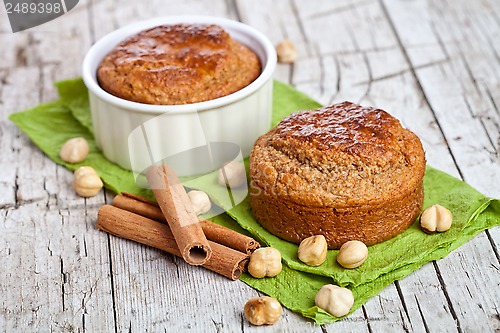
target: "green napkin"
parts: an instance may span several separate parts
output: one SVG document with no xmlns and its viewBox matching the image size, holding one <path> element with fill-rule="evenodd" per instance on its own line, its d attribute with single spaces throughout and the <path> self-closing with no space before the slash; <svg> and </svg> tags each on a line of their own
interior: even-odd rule
<svg viewBox="0 0 500 333">
<path fill-rule="evenodd" d="M 286 307 L 320 323 L 326 323 L 339 319 L 314 306 L 314 295 L 324 284 L 333 283 L 345 286 L 352 290 L 356 300 L 351 313 L 389 284 L 409 274 L 425 263 L 443 257 L 481 231 L 500 224 L 500 201 L 488 198 L 463 182 L 431 167 L 427 167 L 425 178 L 425 207 L 438 203 L 450 209 L 454 215 L 453 227 L 445 233 L 430 235 L 423 233 L 415 222 L 407 231 L 388 241 L 369 247 L 369 257 L 361 267 L 349 270 L 341 268 L 335 261 L 336 251 L 329 251 L 327 261 L 319 267 L 312 267 L 302 264 L 297 258 L 297 245 L 279 239 L 262 228 L 252 216 L 247 199 L 234 208 L 224 200 L 225 189 L 217 186 L 215 173 L 186 181 L 185 186 L 205 190 L 217 204 L 228 210 L 227 214 L 216 216 L 212 220 L 241 232 L 248 232 L 261 242 L 279 249 L 285 263 L 282 272 L 276 278 L 255 279 L 245 273 L 241 278 L 247 284 L 269 295 L 276 297 Z M 73 170 L 81 166 L 64 163 L 58 156 L 59 149 L 67 139 L 83 135 L 89 142 L 91 151 L 84 164 L 95 168 L 108 188 L 118 193 L 124 191 L 151 198 L 151 192 L 135 186 L 133 174 L 108 161 L 96 147 L 93 138 L 87 91 L 80 78 L 56 83 L 61 99 L 51 103 L 40 105 L 29 110 L 11 115 L 10 119 L 22 130 L 54 161 Z M 319 106 L 317 102 L 291 87 L 279 82 L 274 82 L 273 125 L 285 116 L 300 109 L 313 109 Z"/>
</svg>

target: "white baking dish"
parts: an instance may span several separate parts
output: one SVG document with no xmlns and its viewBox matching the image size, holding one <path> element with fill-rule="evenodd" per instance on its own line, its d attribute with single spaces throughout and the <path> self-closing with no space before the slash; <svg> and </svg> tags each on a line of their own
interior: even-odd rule
<svg viewBox="0 0 500 333">
<path fill-rule="evenodd" d="M 103 37 L 92 46 L 86 55 L 83 63 L 82 74 L 85 83 L 88 88 L 95 140 L 97 145 L 108 159 L 127 169 L 131 169 L 135 165 L 140 165 L 144 162 L 135 163 L 133 155 L 131 164 L 130 147 L 134 155 L 141 155 L 140 149 L 146 149 L 140 142 L 136 142 L 137 135 L 129 136 L 136 128 L 136 134 L 141 125 L 147 123 L 152 130 L 147 133 L 147 141 L 162 151 L 153 159 L 160 158 L 162 153 L 171 149 L 175 151 L 189 150 L 199 146 L 200 142 L 220 142 L 229 143 L 239 146 L 243 157 L 249 156 L 255 140 L 270 129 L 272 109 L 272 78 L 276 65 L 276 53 L 273 45 L 265 36 L 253 28 L 242 23 L 222 18 L 202 16 L 173 16 L 155 18 L 135 23 L 117 30 Z M 209 101 L 184 105 L 153 105 L 128 101 L 110 94 L 100 87 L 96 78 L 97 69 L 100 62 L 115 46 L 126 38 L 139 32 L 160 25 L 178 23 L 200 23 L 220 25 L 236 40 L 252 49 L 259 57 L 262 67 L 261 75 L 248 86 L 232 94 Z M 192 175 L 207 171 L 207 166 L 200 167 L 200 158 L 193 157 L 190 164 L 189 158 L 175 167 L 180 176 Z M 162 120 L 155 126 L 152 119 L 161 115 Z M 196 113 L 199 120 L 193 125 L 193 117 Z M 168 122 L 168 131 L 160 126 Z M 203 128 L 202 134 L 196 129 Z M 142 154 L 146 157 L 149 152 Z"/>
</svg>

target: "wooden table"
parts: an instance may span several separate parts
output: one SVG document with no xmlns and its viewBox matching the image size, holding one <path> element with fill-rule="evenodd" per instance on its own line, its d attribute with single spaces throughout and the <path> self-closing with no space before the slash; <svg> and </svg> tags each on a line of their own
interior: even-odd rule
<svg viewBox="0 0 500 333">
<path fill-rule="evenodd" d="M 237 0 L 189 1 L 169 0 L 142 1 L 82 0 L 70 13 L 47 24 L 16 34 L 11 33 L 4 7 L 0 6 L 0 248 L 0 332 L 24 331 L 91 332 L 254 332 L 383 332 L 416 331 L 500 332 L 500 227 L 483 232 L 444 259 L 427 264 L 409 276 L 391 285 L 348 318 L 330 325 L 318 326 L 289 311 L 272 327 L 260 328 L 251 326 L 242 315 L 244 302 L 260 293 L 239 281 L 233 282 L 204 269 L 190 267 L 177 258 L 144 246 L 109 236 L 95 229 L 97 208 L 112 199 L 112 192 L 103 192 L 91 199 L 78 198 L 71 188 L 72 173 L 47 158 L 7 118 L 9 114 L 56 98 L 57 94 L 52 84 L 56 80 L 78 76 L 84 55 L 93 42 L 110 31 L 137 20 L 163 15 L 202 14 L 228 17 L 245 22 L 263 32 L 275 43 L 285 38 L 293 40 L 299 51 L 295 65 L 279 65 L 275 77 L 291 84 L 325 104 L 346 100 L 383 108 L 399 118 L 405 126 L 417 133 L 425 146 L 428 163 L 466 181 L 486 195 L 500 197 L 500 0 L 385 0 L 295 1 Z"/>
</svg>

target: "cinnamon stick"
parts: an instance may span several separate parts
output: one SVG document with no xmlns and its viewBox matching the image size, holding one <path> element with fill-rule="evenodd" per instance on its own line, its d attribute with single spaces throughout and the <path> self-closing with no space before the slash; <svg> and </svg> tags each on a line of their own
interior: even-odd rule
<svg viewBox="0 0 500 333">
<path fill-rule="evenodd" d="M 211 256 L 212 250 L 207 240 L 192 206 L 188 196 L 183 186 L 169 165 L 162 164 L 150 166 L 145 174 L 160 208 L 171 230 L 182 256 L 187 263 L 194 265 L 201 265 L 207 262 Z"/>
<path fill-rule="evenodd" d="M 236 250 L 250 254 L 261 246 L 257 241 L 252 238 L 228 228 L 206 220 L 201 220 L 200 222 L 202 229 L 205 234 L 206 238 L 217 243 L 224 245 Z M 160 222 L 167 222 L 157 203 L 129 193 L 122 193 L 122 195 L 117 195 L 114 199 L 112 204 L 117 207 Z"/>
<path fill-rule="evenodd" d="M 112 202 L 112 205 L 120 208 L 137 214 L 154 220 L 159 222 L 168 223 L 164 216 L 157 203 L 151 202 L 140 201 L 134 197 L 130 197 L 128 193 L 123 193 L 120 195 L 116 195 Z"/>
<path fill-rule="evenodd" d="M 147 218 L 119 208 L 109 205 L 104 205 L 99 209 L 98 216 L 97 228 L 118 237 L 138 242 L 159 249 L 177 256 L 182 256 L 171 230 L 168 225 Z M 202 266 L 217 273 L 227 277 L 233 280 L 237 280 L 242 273 L 249 259 L 248 255 L 211 241 L 208 241 L 212 250 L 212 255 Z"/>
<path fill-rule="evenodd" d="M 231 248 L 245 253 L 250 254 L 260 247 L 260 245 L 257 241 L 252 238 L 237 232 L 233 230 L 210 221 L 202 220 L 200 223 L 205 234 L 207 238 L 217 243 L 222 244 Z"/>
</svg>

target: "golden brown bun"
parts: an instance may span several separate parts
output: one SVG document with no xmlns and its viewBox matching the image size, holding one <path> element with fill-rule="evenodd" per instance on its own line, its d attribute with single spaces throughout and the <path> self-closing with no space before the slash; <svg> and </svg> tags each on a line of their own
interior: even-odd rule
<svg viewBox="0 0 500 333">
<path fill-rule="evenodd" d="M 98 82 L 104 90 L 118 97 L 132 101 L 150 104 L 173 105 L 201 102 L 224 96 L 240 90 L 252 82 L 259 76 L 261 68 L 258 58 L 254 52 L 234 40 L 220 27 L 216 25 L 188 24 L 160 26 L 141 32 L 128 38 L 115 47 L 100 63 L 97 73 Z"/>
<path fill-rule="evenodd" d="M 347 240 L 359 240 L 369 245 L 384 241 L 404 231 L 418 215 L 423 203 L 423 179 L 425 168 L 425 155 L 420 141 L 414 133 L 402 127 L 398 120 L 382 110 L 364 107 L 349 102 L 345 102 L 316 110 L 298 112 L 287 117 L 269 132 L 258 139 L 251 154 L 250 161 L 251 194 L 250 199 L 252 211 L 259 223 L 272 233 L 291 242 L 297 243 L 310 236 L 320 234 L 325 236 L 330 248 L 338 248 Z"/>
</svg>

